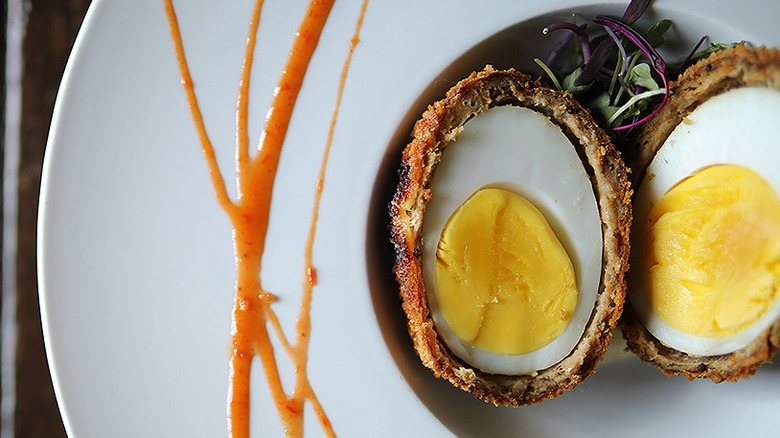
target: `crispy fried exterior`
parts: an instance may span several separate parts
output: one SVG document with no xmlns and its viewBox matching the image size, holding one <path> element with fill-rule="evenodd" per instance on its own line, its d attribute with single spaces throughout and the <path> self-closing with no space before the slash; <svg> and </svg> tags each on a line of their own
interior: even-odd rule
<svg viewBox="0 0 780 438">
<path fill-rule="evenodd" d="M 541 402 L 574 387 L 594 372 L 612 337 L 612 330 L 621 315 L 625 294 L 624 277 L 628 267 L 629 233 L 631 218 L 631 196 L 626 167 L 607 136 L 569 92 L 559 92 L 541 86 L 526 75 L 513 71 L 497 71 L 488 66 L 483 71 L 473 73 L 449 90 L 445 98 L 431 105 L 413 128 L 413 141 L 404 149 L 396 194 L 390 203 L 391 237 L 395 251 L 394 272 L 399 283 L 402 306 L 407 318 L 407 326 L 416 351 L 423 363 L 439 377 L 485 401 L 500 405 L 516 406 Z M 511 105 L 530 108 L 546 116 L 560 127 L 569 138 L 580 156 L 591 179 L 598 202 L 603 232 L 603 269 L 600 288 L 591 318 L 581 339 L 573 351 L 556 365 L 540 371 L 535 376 L 525 375 L 514 376 L 485 373 L 454 356 L 438 336 L 430 311 L 423 278 L 422 229 L 426 205 L 433 195 L 429 187 L 432 175 L 445 149 L 461 131 L 469 119 L 493 107 Z"/>
<path fill-rule="evenodd" d="M 646 169 L 659 149 L 674 129 L 690 113 L 709 98 L 735 88 L 747 86 L 759 86 L 780 89 L 780 50 L 740 46 L 716 53 L 688 68 L 670 87 L 670 98 L 658 115 L 642 126 L 625 145 L 624 156 L 633 173 L 633 183 L 637 186 L 642 180 Z M 780 319 L 746 347 L 730 354 L 714 356 L 692 356 L 665 346 L 647 331 L 629 305 L 620 324 L 629 348 L 644 362 L 656 366 L 668 376 L 683 375 L 689 379 L 708 378 L 715 382 L 734 381 L 753 375 L 762 364 L 772 359 L 780 346 Z"/>
</svg>

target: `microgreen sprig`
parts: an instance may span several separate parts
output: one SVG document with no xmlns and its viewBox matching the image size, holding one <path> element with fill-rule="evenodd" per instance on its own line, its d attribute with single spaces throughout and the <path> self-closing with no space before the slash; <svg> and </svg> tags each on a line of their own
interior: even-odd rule
<svg viewBox="0 0 780 438">
<path fill-rule="evenodd" d="M 669 80 L 680 72 L 670 67 L 656 49 L 664 43 L 664 34 L 672 27 L 672 22 L 664 18 L 648 28 L 644 35 L 633 26 L 648 9 L 652 0 L 631 0 L 621 18 L 599 15 L 591 23 L 561 22 L 553 23 L 545 27 L 542 32 L 548 34 L 562 30 L 567 32 L 557 43 L 544 62 L 539 59 L 535 59 L 552 86 L 572 92 L 578 98 L 617 135 L 645 122 L 655 116 L 666 103 L 669 97 Z M 707 37 L 703 37 L 679 68 L 707 53 L 726 46 L 711 45 L 708 49 L 696 52 Z M 569 46 L 574 49 L 574 56 L 567 57 L 564 52 Z M 595 30 L 587 27 L 595 24 Z M 660 104 L 651 105 L 660 99 Z"/>
<path fill-rule="evenodd" d="M 654 47 L 639 33 L 626 24 L 618 20 L 605 16 L 598 16 L 593 22 L 604 26 L 619 48 L 624 61 L 628 59 L 625 49 L 617 36 L 618 34 L 625 37 L 629 40 L 651 61 L 651 65 L 662 81 L 663 85 L 663 101 L 651 113 L 637 121 L 624 125 L 613 127 L 614 130 L 622 130 L 629 129 L 643 123 L 656 115 L 665 104 L 669 97 L 668 84 L 668 80 L 666 74 L 666 63 Z M 655 92 L 644 92 L 646 93 L 637 94 L 629 99 L 632 105 L 638 101 L 637 96 L 644 96 L 651 97 L 661 93 Z"/>
</svg>

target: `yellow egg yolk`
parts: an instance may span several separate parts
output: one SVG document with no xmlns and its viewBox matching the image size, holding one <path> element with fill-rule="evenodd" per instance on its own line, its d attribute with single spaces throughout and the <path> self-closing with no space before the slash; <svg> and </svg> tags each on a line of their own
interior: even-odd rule
<svg viewBox="0 0 780 438">
<path fill-rule="evenodd" d="M 578 295 L 573 265 L 561 243 L 542 214 L 529 201 L 518 195 L 498 188 L 484 188 L 474 194 L 452 214 L 443 231 L 437 248 L 434 280 L 437 300 L 443 316 L 454 332 L 463 340 L 478 348 L 496 353 L 513 355 L 530 353 L 544 346 L 557 337 L 566 327 L 577 304 Z"/>
<path fill-rule="evenodd" d="M 639 248 L 644 289 L 652 311 L 669 326 L 686 333 L 709 338 L 732 336 L 756 322 L 771 306 L 776 299 L 780 274 L 780 201 L 770 185 L 755 172 L 735 165 L 717 165 L 703 170 L 687 178 L 672 188 L 653 205 L 643 231 L 644 247 Z"/>
</svg>

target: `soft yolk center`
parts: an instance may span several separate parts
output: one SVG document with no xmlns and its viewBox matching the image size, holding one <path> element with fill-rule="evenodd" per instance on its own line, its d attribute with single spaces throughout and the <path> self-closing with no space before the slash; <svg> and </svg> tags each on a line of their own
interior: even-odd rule
<svg viewBox="0 0 780 438">
<path fill-rule="evenodd" d="M 645 284 L 644 289 L 653 312 L 668 325 L 683 332 L 704 337 L 725 337 L 734 335 L 757 321 L 771 306 L 777 297 L 778 283 L 780 279 L 780 202 L 769 184 L 753 171 L 735 165 L 718 165 L 705 169 L 682 181 L 663 196 L 652 208 L 644 230 L 645 248 L 640 249 L 642 274 Z"/>
<path fill-rule="evenodd" d="M 477 348 L 501 354 L 525 354 L 539 349 L 557 337 L 566 327 L 576 306 L 578 295 L 573 265 L 566 252 L 542 214 L 527 200 L 516 194 L 496 188 L 486 188 L 478 191 L 455 211 L 444 228 L 437 249 L 434 280 L 438 303 L 445 320 L 459 337 Z"/>
</svg>

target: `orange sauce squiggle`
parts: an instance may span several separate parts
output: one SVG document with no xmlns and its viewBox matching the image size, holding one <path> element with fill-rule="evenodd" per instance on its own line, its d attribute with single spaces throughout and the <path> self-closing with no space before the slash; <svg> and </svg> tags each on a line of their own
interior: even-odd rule
<svg viewBox="0 0 780 438">
<path fill-rule="evenodd" d="M 236 150 L 237 196 L 235 202 L 230 198 L 201 114 L 187 63 L 177 17 L 171 0 L 163 0 L 185 93 L 218 202 L 232 223 L 237 274 L 232 318 L 228 405 L 228 430 L 231 437 L 249 437 L 250 377 L 254 356 L 260 357 L 270 392 L 287 436 L 303 436 L 304 403 L 310 402 L 322 428 L 329 436 L 336 436 L 333 428 L 309 381 L 307 373 L 309 340 L 311 329 L 311 306 L 313 287 L 316 283 L 316 271 L 312 262 L 312 253 L 325 174 L 348 71 L 366 11 L 368 0 L 364 0 L 341 74 L 336 105 L 331 121 L 316 187 L 308 237 L 304 252 L 304 278 L 301 302 L 293 342 L 288 340 L 271 305 L 275 295 L 262 289 L 260 272 L 268 226 L 273 185 L 282 149 L 292 114 L 310 62 L 335 0 L 311 0 L 297 33 L 286 65 L 281 75 L 268 111 L 257 154 L 252 158 L 249 149 L 248 120 L 249 81 L 263 0 L 257 0 L 252 13 L 239 86 L 236 113 Z M 295 384 L 290 396 L 284 390 L 268 328 L 270 324 L 292 362 L 295 370 Z"/>
</svg>

